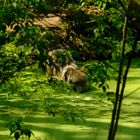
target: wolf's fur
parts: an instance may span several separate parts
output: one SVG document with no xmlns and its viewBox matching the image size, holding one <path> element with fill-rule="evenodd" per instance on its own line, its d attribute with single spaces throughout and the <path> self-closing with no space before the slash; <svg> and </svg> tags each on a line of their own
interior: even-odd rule
<svg viewBox="0 0 140 140">
<path fill-rule="evenodd" d="M 82 71 L 78 66 L 74 64 L 69 64 L 71 65 L 67 65 L 66 68 L 65 66 L 62 72 L 62 80 L 73 84 L 74 88 L 74 90 L 81 92 L 84 92 L 87 88 L 87 77 L 85 73 L 85 72 Z"/>
<path fill-rule="evenodd" d="M 87 77 L 85 73 L 85 72 L 82 71 L 75 63 L 75 62 L 72 57 L 70 53 L 68 52 L 67 54 L 67 52 L 60 49 L 52 51 L 51 50 L 48 54 L 50 58 L 51 63 L 45 63 L 47 73 L 47 77 L 55 77 L 56 79 L 64 81 L 72 84 L 75 90 L 79 91 L 80 92 L 84 92 L 86 90 L 87 86 Z M 64 57 L 67 59 L 65 60 L 64 61 L 60 59 L 59 61 L 59 57 L 57 60 L 57 57 L 54 55 L 57 55 L 57 53 L 61 53 L 68 55 L 68 56 Z"/>
</svg>

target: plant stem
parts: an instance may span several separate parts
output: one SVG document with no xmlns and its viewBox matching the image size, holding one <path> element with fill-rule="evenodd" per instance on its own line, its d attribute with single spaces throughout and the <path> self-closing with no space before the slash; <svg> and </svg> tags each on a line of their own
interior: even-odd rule
<svg viewBox="0 0 140 140">
<path fill-rule="evenodd" d="M 112 136 L 112 140 L 115 139 L 115 135 L 117 130 L 119 118 L 120 116 L 120 114 L 122 103 L 124 92 L 125 87 L 127 79 L 127 77 L 129 70 L 133 57 L 133 53 L 135 52 L 138 40 L 138 38 L 137 40 L 138 35 L 136 35 L 134 43 L 132 47 L 131 55 L 128 59 L 128 61 L 125 72 L 123 78 L 122 88 L 121 91 L 118 105 L 118 109 L 116 113 L 116 122 L 115 122 L 113 131 Z"/>
<path fill-rule="evenodd" d="M 118 77 L 116 89 L 116 96 L 114 104 L 114 107 L 112 113 L 112 117 L 110 125 L 110 127 L 108 136 L 108 140 L 113 140 L 114 128 L 115 123 L 116 119 L 116 115 L 118 108 L 119 95 L 121 82 L 123 70 L 124 54 L 125 50 L 126 38 L 126 33 L 128 21 L 127 17 L 126 16 L 124 23 L 123 31 L 122 44 L 121 57 L 119 67 Z"/>
<path fill-rule="evenodd" d="M 110 126 L 108 137 L 108 140 L 114 140 L 115 138 L 116 133 L 117 131 L 118 125 L 120 114 L 122 103 L 123 98 L 124 94 L 125 84 L 126 86 L 127 76 L 131 65 L 132 59 L 133 61 L 133 56 L 137 46 L 139 34 L 139 32 L 135 30 L 134 31 L 132 27 L 132 32 L 135 34 L 134 39 L 134 44 L 133 44 L 131 53 L 130 57 L 128 57 L 127 65 L 123 76 L 122 78 L 123 69 L 124 54 L 125 50 L 126 38 L 128 23 L 129 18 L 129 14 L 130 10 L 129 12 L 130 5 L 132 2 L 132 0 L 129 0 L 128 5 L 128 10 L 127 14 L 125 18 L 124 26 L 123 30 L 122 45 L 121 55 L 119 68 L 118 77 L 117 85 L 116 90 L 116 96 L 114 106 L 112 113 L 112 117 L 111 121 Z M 121 80 L 122 79 L 122 85 L 120 90 Z M 119 98 L 119 94 L 120 92 L 120 96 Z"/>
</svg>

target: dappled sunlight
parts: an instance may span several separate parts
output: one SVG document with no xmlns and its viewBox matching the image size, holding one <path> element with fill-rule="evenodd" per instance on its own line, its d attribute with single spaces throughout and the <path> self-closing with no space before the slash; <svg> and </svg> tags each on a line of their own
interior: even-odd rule
<svg viewBox="0 0 140 140">
<path fill-rule="evenodd" d="M 41 88 L 34 91 L 32 89 L 28 89 L 34 94 L 26 97 L 26 96 L 15 95 L 5 96 L 1 89 L 0 100 L 0 136 L 1 140 L 13 140 L 13 134 L 10 138 L 9 133 L 10 133 L 6 125 L 9 122 L 14 118 L 23 118 L 23 124 L 22 122 L 23 127 L 30 129 L 34 133 L 35 137 L 33 135 L 30 140 L 106 140 L 107 138 L 109 126 L 111 118 L 111 114 L 113 105 L 111 101 L 109 101 L 101 89 L 96 89 L 88 91 L 82 94 L 68 90 L 66 93 L 66 89 L 55 87 L 57 88 L 52 88 L 44 83 L 42 83 L 42 87 L 44 88 L 45 94 L 41 92 Z M 119 124 L 119 131 L 118 129 L 116 140 L 139 140 L 140 124 L 140 110 L 138 106 L 140 106 L 139 98 L 140 99 L 139 89 L 132 94 L 125 98 L 124 97 L 121 113 Z M 59 114 L 54 117 L 46 112 L 44 104 L 44 97 L 46 100 L 49 96 L 49 100 L 55 105 L 62 110 L 70 111 L 70 109 L 79 111 L 78 113 L 84 117 L 85 121 L 76 117 L 75 122 L 71 120 L 67 121 Z M 139 69 L 132 69 L 129 74 L 127 85 L 125 91 L 125 95 L 127 95 L 139 87 L 140 83 Z M 22 81 L 27 80 L 29 85 L 36 86 L 37 84 L 36 82 L 32 83 L 35 79 L 30 79 L 26 76 L 25 79 L 23 77 Z M 115 91 L 116 82 L 113 80 L 108 83 L 110 87 L 109 91 Z"/>
<path fill-rule="evenodd" d="M 40 130 L 44 130 L 45 131 L 41 131 L 43 135 L 43 132 L 46 136 L 44 137 L 47 137 L 47 134 L 45 133 L 49 133 L 48 138 L 49 136 L 50 138 L 49 134 L 50 135 L 54 138 L 55 136 L 55 140 L 67 140 L 65 139 L 71 140 L 69 139 L 77 140 L 77 139 L 81 140 L 81 139 L 85 140 L 89 140 L 95 138 L 96 134 L 97 134 L 98 137 L 97 131 L 96 124 L 94 127 L 94 124 L 90 125 L 88 123 L 87 121 L 87 123 L 83 123 L 78 125 L 79 124 L 67 124 L 67 123 L 62 125 L 60 124 L 54 124 L 46 123 L 42 128 L 42 125 L 38 124 L 37 128 Z M 34 128 L 36 127 L 34 125 L 33 129 Z M 34 132 L 37 132 L 35 129 Z M 46 127 L 46 128 L 43 127 L 47 126 Z M 37 134 L 38 136 L 38 133 Z"/>
<path fill-rule="evenodd" d="M 84 114 L 83 114 L 86 120 L 86 122 L 85 122 L 78 120 L 74 123 L 70 121 L 66 121 L 62 118 L 57 116 L 55 117 L 48 116 L 48 114 L 44 112 L 34 111 L 33 113 L 31 108 L 35 105 L 30 102 L 18 98 L 16 103 L 16 99 L 10 99 L 10 101 L 5 101 L 1 102 L 1 108 L 5 106 L 4 111 L 0 116 L 2 117 L 0 122 L 1 128 L 2 126 L 1 132 L 5 132 L 4 133 L 0 133 L 0 135 L 7 134 L 7 137 L 9 137 L 9 132 L 7 128 L 5 126 L 6 123 L 10 121 L 12 117 L 16 117 L 18 116 L 23 118 L 23 123 L 24 127 L 31 129 L 35 135 L 38 140 L 43 140 L 41 139 L 48 140 L 92 140 L 96 139 L 97 140 L 106 140 L 107 138 L 108 129 L 111 117 L 111 109 L 112 107 L 110 102 L 109 104 L 106 100 L 102 99 L 102 101 L 98 100 L 98 96 L 96 96 L 100 93 L 96 93 L 92 95 L 84 94 L 76 95 L 78 94 L 71 95 L 63 94 L 59 96 L 57 93 L 56 97 L 58 97 L 57 102 L 63 100 L 69 104 L 72 104 L 77 106 L 78 107 L 83 109 Z M 139 129 L 138 121 L 138 114 L 128 114 L 130 113 L 124 112 L 123 116 L 125 117 L 120 120 L 121 124 L 119 128 L 118 136 L 117 140 L 121 140 L 121 138 L 125 138 L 124 139 L 132 137 L 133 139 L 133 136 L 128 137 L 130 136 L 128 135 L 136 135 Z M 127 129 L 131 130 L 131 134 L 127 134 Z M 128 112 L 129 108 L 128 104 L 127 104 L 123 106 L 125 107 L 126 109 L 128 105 Z M 25 105 L 17 106 L 18 104 L 20 105 L 21 103 Z M 36 140 L 33 136 L 31 140 Z M 136 117 L 134 120 L 135 115 L 137 116 L 137 120 Z M 8 113 L 12 112 L 10 115 Z M 11 106 L 11 102 L 13 103 Z M 133 119 L 132 123 L 131 119 Z M 127 126 L 127 128 L 124 127 Z"/>
</svg>

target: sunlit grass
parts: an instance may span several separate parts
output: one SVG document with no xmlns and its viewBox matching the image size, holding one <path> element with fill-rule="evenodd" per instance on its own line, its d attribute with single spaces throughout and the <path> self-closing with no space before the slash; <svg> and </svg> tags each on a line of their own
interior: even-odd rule
<svg viewBox="0 0 140 140">
<path fill-rule="evenodd" d="M 37 80 L 35 75 L 28 69 L 19 74 L 18 78 L 10 81 L 12 85 L 8 85 L 0 89 L 0 140 L 13 140 L 13 136 L 9 137 L 9 131 L 7 127 L 6 129 L 6 124 L 14 118 L 21 117 L 23 120 L 23 126 L 32 130 L 35 136 L 30 139 L 32 140 L 106 140 L 108 132 L 110 120 L 111 118 L 112 104 L 100 89 L 96 89 L 88 91 L 82 94 L 67 90 L 62 87 L 54 87 L 48 86 L 45 82 L 45 74 L 40 72 Z M 121 113 L 121 117 L 119 123 L 119 130 L 117 134 L 116 140 L 139 140 L 140 124 L 140 101 L 139 103 L 140 97 L 139 90 L 124 99 L 122 108 Z M 70 111 L 68 105 L 72 107 L 73 110 L 79 110 L 85 121 L 76 117 L 75 123 L 71 120 L 67 121 L 60 115 L 53 116 L 46 113 L 44 99 L 49 97 L 54 104 L 62 104 L 61 109 L 64 110 L 64 109 Z M 127 85 L 125 91 L 126 96 L 140 86 L 140 69 L 135 67 L 130 70 L 128 78 Z M 116 82 L 117 81 L 113 80 L 108 83 L 110 87 L 109 91 L 115 91 Z"/>
</svg>

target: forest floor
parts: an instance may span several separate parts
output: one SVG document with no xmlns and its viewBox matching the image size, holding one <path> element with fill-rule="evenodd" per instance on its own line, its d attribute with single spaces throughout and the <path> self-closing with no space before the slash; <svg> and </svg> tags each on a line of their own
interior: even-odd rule
<svg viewBox="0 0 140 140">
<path fill-rule="evenodd" d="M 30 73 L 26 72 L 27 76 L 20 80 L 26 81 L 24 85 L 17 84 L 18 88 L 16 88 L 16 91 L 20 91 L 20 95 L 12 93 L 11 95 L 12 89 L 5 87 L 1 87 L 0 92 L 0 140 L 14 140 L 14 136 L 9 136 L 10 132 L 6 125 L 10 121 L 15 118 L 23 118 L 23 127 L 30 129 L 34 134 L 31 138 L 31 140 L 107 140 L 109 125 L 111 118 L 112 104 L 100 89 L 94 89 L 85 93 L 81 94 L 74 92 L 66 92 L 61 89 L 57 88 L 53 89 L 50 87 L 46 87 L 46 91 L 50 97 L 54 99 L 55 103 L 69 105 L 71 106 L 73 112 L 77 110 L 82 112 L 82 116 L 85 120 L 85 121 L 76 117 L 75 123 L 71 120 L 67 121 L 60 115 L 56 115 L 54 118 L 52 115 L 48 115 L 43 107 L 43 99 L 45 95 L 38 95 L 37 92 L 39 93 L 39 89 L 36 93 L 37 88 L 35 90 L 33 83 L 31 85 Z M 134 64 L 129 73 L 127 84 L 125 91 L 125 96 L 130 94 L 128 97 L 124 98 L 121 113 L 117 135 L 115 140 L 140 140 L 139 136 L 140 128 L 140 88 L 140 68 Z M 110 91 L 115 91 L 116 81 L 112 80 L 113 81 L 109 81 Z M 33 96 L 30 95 L 26 96 L 25 95 L 21 96 L 21 93 L 27 94 L 30 90 L 35 95 Z M 45 76 L 41 74 L 40 78 Z M 22 137 L 19 139 L 24 140 L 24 138 Z M 20 89 L 23 88 L 24 92 Z M 69 111 L 69 107 L 66 109 Z M 28 87 L 30 84 L 30 88 Z M 129 93 L 134 92 L 131 94 Z"/>
</svg>

